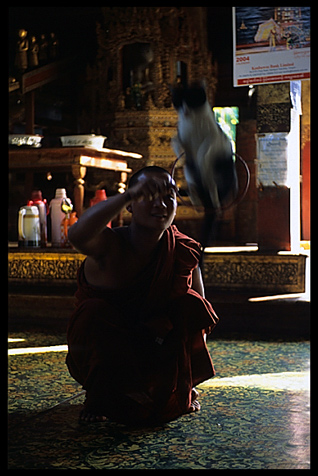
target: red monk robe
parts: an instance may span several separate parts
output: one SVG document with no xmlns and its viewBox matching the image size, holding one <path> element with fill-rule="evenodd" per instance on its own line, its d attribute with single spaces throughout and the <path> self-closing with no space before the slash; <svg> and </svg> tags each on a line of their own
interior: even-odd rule
<svg viewBox="0 0 318 476">
<path fill-rule="evenodd" d="M 210 332 L 218 322 L 218 318 L 209 302 L 191 288 L 193 269 L 197 266 L 200 255 L 200 246 L 196 241 L 181 233 L 172 225 L 163 234 L 159 256 L 126 288 L 110 290 L 89 285 L 85 279 L 83 263 L 78 272 L 77 307 L 70 320 L 67 333 L 69 352 L 67 356 L 67 363 L 70 373 L 86 390 L 85 410 L 104 415 L 116 421 L 128 424 L 164 423 L 190 411 L 192 387 L 214 376 L 215 372 L 203 335 Z"/>
</svg>

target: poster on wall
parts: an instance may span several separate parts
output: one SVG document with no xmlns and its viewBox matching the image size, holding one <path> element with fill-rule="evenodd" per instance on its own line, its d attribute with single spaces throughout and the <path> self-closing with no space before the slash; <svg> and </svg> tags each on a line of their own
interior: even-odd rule
<svg viewBox="0 0 318 476">
<path fill-rule="evenodd" d="M 267 186 L 288 186 L 288 133 L 267 133 L 258 135 L 257 146 L 257 181 L 258 185 Z"/>
<path fill-rule="evenodd" d="M 233 31 L 233 80 L 234 86 L 242 86 L 310 79 L 310 7 L 232 7 Z"/>
</svg>

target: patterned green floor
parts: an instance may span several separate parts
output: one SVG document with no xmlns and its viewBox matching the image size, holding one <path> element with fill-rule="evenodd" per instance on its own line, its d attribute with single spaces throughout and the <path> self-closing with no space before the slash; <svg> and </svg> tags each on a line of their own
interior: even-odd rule
<svg viewBox="0 0 318 476">
<path fill-rule="evenodd" d="M 208 344 L 216 367 L 217 377 L 199 386 L 201 411 L 181 418 L 162 427 L 133 430 L 114 423 L 78 424 L 78 416 L 84 396 L 80 395 L 72 400 L 53 407 L 68 397 L 77 395 L 82 389 L 70 377 L 64 364 L 66 352 L 61 352 L 9 355 L 9 427 L 8 460 L 9 469 L 310 469 L 309 386 L 309 342 L 279 342 L 210 340 Z M 17 348 L 65 344 L 65 334 L 41 333 L 34 330 L 26 332 L 12 332 L 9 337 L 23 341 L 9 343 L 9 348 Z"/>
</svg>

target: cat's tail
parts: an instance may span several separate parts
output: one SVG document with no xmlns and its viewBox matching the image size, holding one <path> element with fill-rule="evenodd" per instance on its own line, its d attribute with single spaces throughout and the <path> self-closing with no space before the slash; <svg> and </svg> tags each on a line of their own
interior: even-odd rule
<svg viewBox="0 0 318 476">
<path fill-rule="evenodd" d="M 182 151 L 177 157 L 173 163 L 170 173 L 170 175 L 171 175 L 173 179 L 174 177 L 174 175 L 177 162 L 178 162 L 185 153 L 185 151 Z"/>
</svg>

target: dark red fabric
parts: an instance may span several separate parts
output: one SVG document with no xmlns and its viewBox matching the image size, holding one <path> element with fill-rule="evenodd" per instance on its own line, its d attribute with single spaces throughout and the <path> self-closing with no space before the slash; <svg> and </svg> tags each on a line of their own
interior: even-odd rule
<svg viewBox="0 0 318 476">
<path fill-rule="evenodd" d="M 216 374 L 203 337 L 204 331 L 210 332 L 219 320 L 210 303 L 191 288 L 193 269 L 197 266 L 200 255 L 200 247 L 198 243 L 178 231 L 174 225 L 167 229 L 161 241 L 160 255 L 128 286 L 122 289 L 108 290 L 89 285 L 85 279 L 83 263 L 78 272 L 77 307 L 70 320 L 67 331 L 68 345 L 67 365 L 71 374 L 86 390 L 86 408 L 94 413 L 100 413 L 120 422 L 136 424 L 154 421 L 159 422 L 169 421 L 189 411 L 192 387 Z"/>
</svg>

